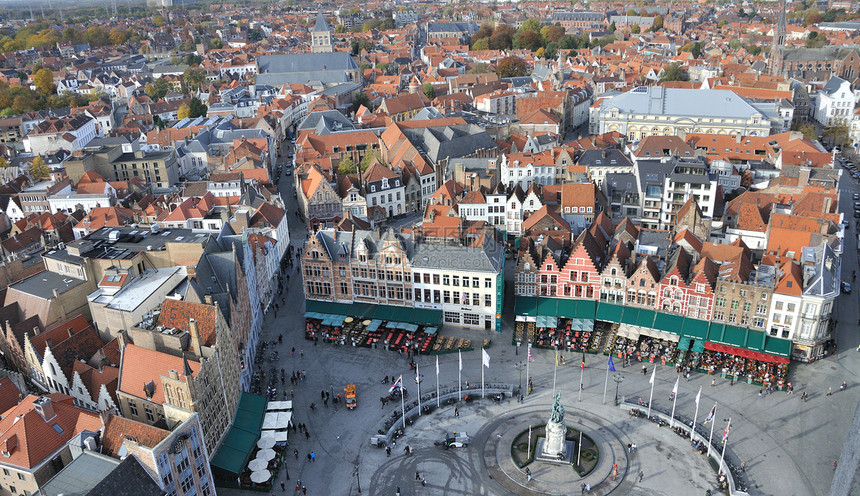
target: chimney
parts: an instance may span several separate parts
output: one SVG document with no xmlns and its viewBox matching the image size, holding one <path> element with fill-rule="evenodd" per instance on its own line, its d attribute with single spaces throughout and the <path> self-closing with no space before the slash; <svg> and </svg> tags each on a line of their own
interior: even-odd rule
<svg viewBox="0 0 860 496">
<path fill-rule="evenodd" d="M 36 411 L 43 419 L 43 420 L 47 422 L 56 416 L 52 404 L 50 397 L 41 397 L 35 400 L 33 404 Z"/>
<path fill-rule="evenodd" d="M 811 173 L 810 169 L 806 167 L 800 167 L 798 174 L 798 187 L 803 188 L 809 184 L 810 173 Z"/>
<path fill-rule="evenodd" d="M 69 337 L 73 337 L 74 335 L 74 328 L 70 327 L 68 330 Z"/>
<path fill-rule="evenodd" d="M 189 319 L 189 333 L 191 338 L 191 342 L 195 352 L 198 356 L 202 355 L 201 341 L 199 333 L 198 326 L 196 320 L 192 318 L 193 319 Z"/>
<path fill-rule="evenodd" d="M 826 197 L 824 198 L 823 209 L 823 213 L 829 213 L 831 208 L 832 201 L 832 197 Z"/>
<path fill-rule="evenodd" d="M 179 380 L 178 373 L 175 369 L 170 369 L 168 372 L 169 377 L 172 379 Z"/>
</svg>

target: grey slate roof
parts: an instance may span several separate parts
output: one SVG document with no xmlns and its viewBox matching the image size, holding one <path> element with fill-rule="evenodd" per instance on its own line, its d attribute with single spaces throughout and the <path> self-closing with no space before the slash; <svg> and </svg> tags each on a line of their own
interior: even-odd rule
<svg viewBox="0 0 860 496">
<path fill-rule="evenodd" d="M 435 269 L 473 271 L 481 271 L 498 273 L 504 260 L 504 251 L 491 237 L 487 236 L 483 247 L 474 247 L 442 245 L 423 243 L 416 246 L 412 263 L 413 269 Z"/>
<path fill-rule="evenodd" d="M 460 125 L 411 129 L 403 129 L 404 133 L 413 145 L 429 158 L 434 164 L 446 159 L 463 157 L 482 149 L 494 149 L 496 145 L 495 141 L 481 128 L 475 125 Z"/>
<path fill-rule="evenodd" d="M 114 470 L 121 462 L 110 457 L 85 449 L 82 454 L 73 460 L 45 484 L 40 487 L 41 494 L 45 496 L 56 496 L 63 495 L 68 496 L 85 495 Z"/>
<path fill-rule="evenodd" d="M 783 51 L 783 61 L 790 62 L 811 61 L 809 62 L 832 60 L 841 60 L 848 56 L 849 52 L 857 48 L 845 48 L 837 46 L 827 46 L 819 48 L 800 48 Z"/>
<path fill-rule="evenodd" d="M 604 101 L 600 106 L 605 109 L 617 108 L 622 112 L 629 112 L 641 114 L 676 116 L 686 116 L 699 112 L 695 109 L 706 109 L 707 114 L 714 117 L 747 119 L 752 115 L 758 113 L 746 100 L 729 90 L 710 90 L 656 87 L 639 87 L 627 92 Z"/>
<path fill-rule="evenodd" d="M 840 278 L 838 272 L 840 266 L 832 249 L 825 241 L 815 246 L 807 246 L 802 248 L 802 254 L 804 277 L 804 295 L 823 296 L 834 293 L 838 294 Z"/>
<path fill-rule="evenodd" d="M 837 76 L 834 76 L 830 78 L 822 89 L 823 92 L 831 95 L 838 91 L 842 84 L 846 82 L 845 80 Z"/>
<path fill-rule="evenodd" d="M 323 82 L 349 82 L 344 70 L 357 70 L 358 66 L 349 54 L 344 52 L 335 52 L 333 53 L 309 53 L 269 55 L 259 57 L 257 63 L 259 68 L 256 83 L 278 86 L 291 83 L 304 83 L 314 80 L 319 80 Z"/>
<path fill-rule="evenodd" d="M 297 128 L 298 131 L 313 129 L 317 135 L 329 134 L 333 131 L 350 130 L 354 130 L 355 126 L 352 121 L 336 110 L 327 110 L 309 113 Z"/>
<path fill-rule="evenodd" d="M 134 455 L 130 455 L 117 466 L 114 470 L 89 492 L 86 496 L 160 496 L 165 494 L 147 472 Z"/>
<path fill-rule="evenodd" d="M 324 17 L 320 11 L 317 16 L 315 24 L 313 28 L 312 32 L 324 32 L 331 31 Z"/>
</svg>

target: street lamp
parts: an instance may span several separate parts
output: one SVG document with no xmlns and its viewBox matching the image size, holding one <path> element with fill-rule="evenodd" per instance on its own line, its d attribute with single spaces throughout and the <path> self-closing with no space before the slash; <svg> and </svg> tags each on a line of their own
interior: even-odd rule
<svg viewBox="0 0 860 496">
<path fill-rule="evenodd" d="M 619 394 L 619 386 L 621 382 L 623 382 L 624 378 L 622 374 L 620 372 L 613 374 L 613 380 L 616 384 L 615 403 L 617 407 L 619 403 L 618 392 Z"/>
<path fill-rule="evenodd" d="M 522 391 L 522 375 L 524 370 L 526 366 L 524 362 L 519 362 L 515 364 L 516 369 L 519 371 L 519 392 L 521 395 Z"/>
</svg>

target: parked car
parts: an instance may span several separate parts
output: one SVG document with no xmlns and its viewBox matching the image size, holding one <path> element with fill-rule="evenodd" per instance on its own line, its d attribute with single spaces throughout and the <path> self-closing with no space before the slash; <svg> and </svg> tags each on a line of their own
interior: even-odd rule
<svg viewBox="0 0 860 496">
<path fill-rule="evenodd" d="M 446 432 L 444 441 L 440 443 L 438 442 L 435 444 L 441 444 L 447 449 L 454 447 L 466 447 L 470 444 L 471 440 L 466 432 L 458 432 Z"/>
<path fill-rule="evenodd" d="M 854 193 L 853 195 L 853 199 L 856 200 L 860 200 L 860 193 Z"/>
<path fill-rule="evenodd" d="M 851 284 L 843 281 L 841 284 L 842 293 L 849 294 L 852 292 L 852 288 Z"/>
</svg>

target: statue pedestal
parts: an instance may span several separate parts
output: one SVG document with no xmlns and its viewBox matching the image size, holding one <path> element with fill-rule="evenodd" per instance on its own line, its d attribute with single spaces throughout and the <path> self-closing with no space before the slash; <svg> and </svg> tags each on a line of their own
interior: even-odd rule
<svg viewBox="0 0 860 496">
<path fill-rule="evenodd" d="M 543 449 L 538 451 L 542 455 L 555 457 L 560 453 L 563 455 L 567 455 L 565 443 L 566 429 L 564 422 L 555 422 L 551 421 L 546 424 L 545 430 L 546 434 L 546 440 L 544 444 Z"/>
<path fill-rule="evenodd" d="M 569 465 L 574 462 L 575 448 L 575 441 L 565 441 L 563 447 L 563 455 L 559 457 L 558 452 L 551 454 L 546 453 L 545 449 L 547 441 L 544 437 L 538 437 L 536 445 L 536 451 L 537 455 L 534 460 L 544 463 L 560 465 Z"/>
</svg>

